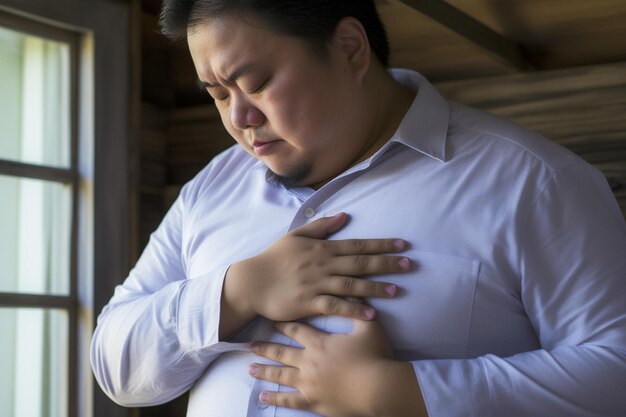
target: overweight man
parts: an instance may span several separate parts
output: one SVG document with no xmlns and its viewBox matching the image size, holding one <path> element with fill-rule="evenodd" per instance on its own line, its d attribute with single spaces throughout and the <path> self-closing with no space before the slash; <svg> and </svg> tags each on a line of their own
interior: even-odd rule
<svg viewBox="0 0 626 417">
<path fill-rule="evenodd" d="M 187 41 L 200 84 L 213 99 L 226 129 L 238 143 L 220 154 L 184 187 L 133 269 L 99 316 L 90 356 L 99 385 L 114 401 L 126 406 L 146 406 L 166 402 L 191 389 L 187 417 L 426 417 L 618 417 L 626 414 L 626 224 L 603 175 L 575 155 L 514 123 L 444 100 L 427 80 L 414 71 L 387 68 L 389 50 L 386 37 L 372 0 L 165 0 L 160 23 L 166 36 Z"/>
</svg>

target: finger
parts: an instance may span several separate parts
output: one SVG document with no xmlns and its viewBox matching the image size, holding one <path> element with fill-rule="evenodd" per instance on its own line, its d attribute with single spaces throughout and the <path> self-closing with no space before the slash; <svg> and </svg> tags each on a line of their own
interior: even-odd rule
<svg viewBox="0 0 626 417">
<path fill-rule="evenodd" d="M 347 277 L 335 277 L 328 281 L 324 289 L 324 293 L 347 297 L 347 301 L 359 303 L 363 301 L 357 298 L 364 297 L 375 297 L 390 298 L 395 296 L 398 292 L 398 288 L 395 284 L 377 282 L 359 278 Z"/>
<path fill-rule="evenodd" d="M 331 259 L 327 267 L 333 274 L 351 277 L 357 276 L 387 274 L 402 273 L 410 270 L 412 263 L 410 259 L 406 257 L 378 255 L 360 255 L 356 256 L 344 256 Z"/>
<path fill-rule="evenodd" d="M 283 393 L 285 392 L 262 392 L 259 396 L 259 400 L 264 403 L 292 409 L 309 410 L 310 406 L 306 398 L 299 392 Z"/>
<path fill-rule="evenodd" d="M 297 322 L 278 322 L 274 324 L 274 328 L 279 332 L 297 342 L 304 347 L 311 345 L 316 340 L 328 334 L 309 325 Z M 298 355 L 302 355 L 302 350 L 298 348 Z M 298 356 L 298 361 L 302 356 Z"/>
<path fill-rule="evenodd" d="M 337 231 L 344 226 L 349 216 L 345 213 L 339 213 L 331 217 L 324 217 L 302 226 L 290 232 L 292 235 L 312 238 L 317 239 L 324 239 L 329 235 Z"/>
<path fill-rule="evenodd" d="M 359 303 L 350 302 L 342 298 L 329 295 L 317 295 L 312 301 L 312 310 L 321 315 L 332 315 L 358 319 L 363 320 L 373 320 L 376 316 L 376 311 L 372 308 L 366 305 Z M 300 342 L 303 346 L 305 344 Z"/>
<path fill-rule="evenodd" d="M 300 361 L 302 350 L 301 349 L 280 344 L 264 342 L 256 342 L 251 345 L 251 351 L 255 354 L 280 363 L 290 366 L 297 367 L 297 365 Z"/>
<path fill-rule="evenodd" d="M 286 366 L 272 366 L 257 364 L 256 363 L 250 365 L 248 369 L 249 374 L 255 378 L 264 380 L 275 383 L 292 387 L 296 387 L 299 375 L 299 370 L 295 368 Z"/>
<path fill-rule="evenodd" d="M 373 254 L 396 253 L 407 249 L 409 245 L 407 242 L 401 239 L 389 238 L 391 239 L 359 239 L 333 240 L 329 241 L 329 246 L 335 255 L 362 255 Z"/>
</svg>

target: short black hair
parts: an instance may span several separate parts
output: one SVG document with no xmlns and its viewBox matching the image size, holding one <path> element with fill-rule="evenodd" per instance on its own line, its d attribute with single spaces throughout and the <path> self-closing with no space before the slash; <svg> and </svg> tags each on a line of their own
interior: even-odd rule
<svg viewBox="0 0 626 417">
<path fill-rule="evenodd" d="M 360 21 L 366 32 L 372 51 L 386 68 L 389 63 L 389 46 L 387 36 L 373 0 L 163 0 L 159 23 L 162 33 L 172 40 L 181 40 L 186 38 L 188 29 L 216 18 L 231 14 L 239 14 L 252 16 L 275 31 L 284 34 L 301 38 L 305 40 L 318 51 L 325 54 L 338 23 L 345 17 L 352 17 Z"/>
</svg>

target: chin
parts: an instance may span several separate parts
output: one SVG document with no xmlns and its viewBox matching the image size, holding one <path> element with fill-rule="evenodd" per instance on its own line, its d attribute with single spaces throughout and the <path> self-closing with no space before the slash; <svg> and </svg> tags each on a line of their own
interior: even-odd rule
<svg viewBox="0 0 626 417">
<path fill-rule="evenodd" d="M 273 174 L 276 181 L 288 187 L 299 186 L 305 186 L 309 184 L 307 180 L 310 175 L 311 170 L 309 166 L 305 165 L 300 165 L 289 169 L 281 170 L 277 170 L 269 168 Z"/>
</svg>

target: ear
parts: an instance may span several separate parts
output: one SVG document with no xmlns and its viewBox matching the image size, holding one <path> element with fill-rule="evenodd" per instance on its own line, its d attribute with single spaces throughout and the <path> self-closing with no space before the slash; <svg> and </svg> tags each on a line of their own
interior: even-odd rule
<svg viewBox="0 0 626 417">
<path fill-rule="evenodd" d="M 333 44 L 337 49 L 345 58 L 352 73 L 357 77 L 358 81 L 362 81 L 369 68 L 371 59 L 371 49 L 366 32 L 360 21 L 352 17 L 344 17 L 338 24 L 335 31 L 333 39 Z"/>
</svg>

